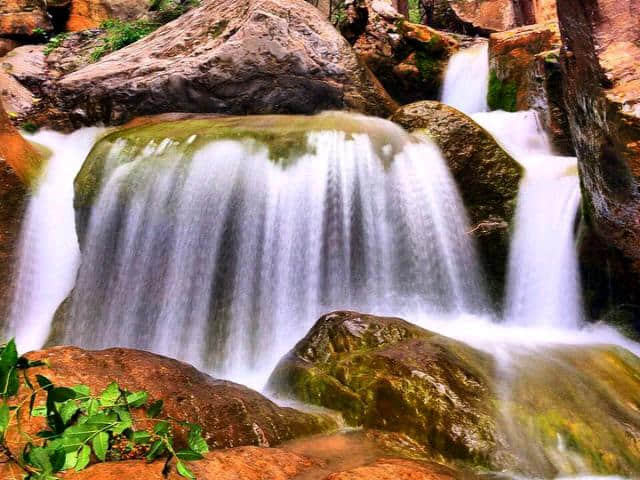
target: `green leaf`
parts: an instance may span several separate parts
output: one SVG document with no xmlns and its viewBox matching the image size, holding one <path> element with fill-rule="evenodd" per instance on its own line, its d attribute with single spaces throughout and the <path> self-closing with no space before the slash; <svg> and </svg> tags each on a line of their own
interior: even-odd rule
<svg viewBox="0 0 640 480">
<path fill-rule="evenodd" d="M 159 415 L 163 408 L 163 400 L 157 400 L 151 404 L 147 411 L 147 415 L 151 418 L 155 418 Z"/>
<path fill-rule="evenodd" d="M 15 343 L 16 342 L 12 339 L 5 345 L 0 354 L 0 396 L 7 397 L 16 395 L 19 388 L 19 381 L 17 368 L 18 360 L 18 355 Z"/>
<path fill-rule="evenodd" d="M 148 444 L 151 438 L 151 434 L 149 432 L 145 431 L 136 431 L 132 433 L 131 438 L 132 441 L 137 444 Z"/>
<path fill-rule="evenodd" d="M 49 456 L 45 448 L 40 447 L 36 447 L 29 451 L 26 456 L 26 459 L 29 464 L 35 467 L 43 473 L 53 473 L 53 468 L 50 461 Z"/>
<path fill-rule="evenodd" d="M 87 467 L 90 461 L 91 448 L 87 445 L 83 445 L 78 456 L 77 462 L 75 465 L 75 471 L 81 471 Z"/>
<path fill-rule="evenodd" d="M 0 434 L 4 434 L 7 430 L 9 426 L 10 416 L 10 411 L 8 403 L 3 403 L 0 407 Z"/>
<path fill-rule="evenodd" d="M 52 382 L 47 378 L 42 375 L 36 375 L 36 379 L 38 383 L 41 388 L 47 391 L 52 390 L 53 386 Z"/>
<path fill-rule="evenodd" d="M 164 453 L 165 449 L 165 446 L 162 440 L 156 440 L 152 445 L 146 457 L 147 461 L 152 461 L 156 458 Z"/>
<path fill-rule="evenodd" d="M 200 454 L 191 450 L 184 449 L 177 452 L 176 453 L 176 457 L 180 459 L 180 460 L 189 461 L 199 460 L 203 458 L 203 455 Z"/>
<path fill-rule="evenodd" d="M 197 453 L 202 454 L 207 453 L 209 450 L 208 446 L 201 434 L 202 430 L 199 426 L 195 425 L 191 425 L 191 428 L 189 432 L 187 442 L 190 449 Z"/>
<path fill-rule="evenodd" d="M 104 390 L 100 396 L 100 402 L 103 407 L 108 406 L 114 406 L 120 397 L 121 393 L 120 389 L 117 383 L 113 382 Z"/>
<path fill-rule="evenodd" d="M 68 470 L 75 467 L 77 465 L 78 459 L 79 456 L 77 451 L 73 451 L 75 452 L 66 452 L 64 466 L 62 470 Z"/>
<path fill-rule="evenodd" d="M 91 395 L 91 392 L 89 387 L 81 384 L 82 385 L 77 385 L 71 388 L 76 392 L 77 396 L 76 398 L 79 397 L 87 397 Z"/>
<path fill-rule="evenodd" d="M 154 432 L 158 435 L 165 435 L 169 433 L 170 426 L 168 422 L 166 421 L 159 421 L 154 427 Z"/>
<path fill-rule="evenodd" d="M 90 417 L 96 415 L 99 411 L 99 401 L 93 398 L 91 399 L 90 399 L 86 408 L 87 415 Z"/>
<path fill-rule="evenodd" d="M 62 445 L 59 445 L 54 448 L 51 445 L 47 447 L 47 451 L 52 467 L 52 472 L 57 472 L 61 471 L 64 467 L 66 459 L 66 453 Z"/>
<path fill-rule="evenodd" d="M 191 479 L 195 479 L 196 478 L 193 473 L 189 470 L 183 462 L 179 461 L 178 461 L 176 465 L 177 472 L 183 477 Z"/>
<path fill-rule="evenodd" d="M 73 389 L 65 387 L 56 387 L 49 392 L 49 396 L 51 397 L 51 400 L 60 403 L 76 398 L 76 393 Z"/>
<path fill-rule="evenodd" d="M 104 432 L 100 432 L 93 438 L 92 442 L 93 450 L 97 458 L 101 461 L 105 461 L 107 451 L 109 447 L 109 437 L 108 433 Z"/>
<path fill-rule="evenodd" d="M 47 414 L 47 410 L 46 406 L 42 405 L 44 406 L 39 406 L 32 409 L 31 415 L 34 417 L 45 417 Z"/>
<path fill-rule="evenodd" d="M 67 425 L 71 419 L 72 419 L 79 409 L 79 407 L 75 401 L 69 400 L 62 405 L 59 409 L 60 415 L 64 424 Z"/>
<path fill-rule="evenodd" d="M 139 391 L 130 394 L 126 396 L 126 401 L 129 406 L 135 408 L 139 408 L 147 402 L 148 398 L 148 393 L 145 391 Z"/>
</svg>

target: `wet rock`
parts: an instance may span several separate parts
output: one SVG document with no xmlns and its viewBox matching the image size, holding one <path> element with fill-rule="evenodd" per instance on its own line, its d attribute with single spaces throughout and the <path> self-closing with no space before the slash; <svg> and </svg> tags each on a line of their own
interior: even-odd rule
<svg viewBox="0 0 640 480">
<path fill-rule="evenodd" d="M 280 0 L 208 0 L 200 7 L 190 11 L 136 43 L 109 55 L 97 62 L 65 76 L 57 84 L 56 101 L 79 124 L 89 124 L 103 121 L 110 124 L 121 123 L 137 115 L 174 111 L 230 113 L 309 113 L 320 110 L 346 108 L 379 115 L 388 115 L 396 106 L 370 72 L 360 64 L 348 44 L 312 5 L 300 0 L 293 3 Z"/>
<path fill-rule="evenodd" d="M 349 40 L 358 56 L 378 78 L 389 93 L 400 103 L 408 103 L 419 100 L 438 98 L 444 73 L 449 57 L 457 50 L 459 42 L 449 34 L 435 30 L 429 27 L 409 22 L 394 9 L 390 1 L 378 0 L 350 0 L 346 5 L 346 18 L 340 24 L 340 28 L 344 35 Z"/>
<path fill-rule="evenodd" d="M 383 318 L 351 312 L 337 312 L 323 316 L 310 331 L 277 366 L 269 381 L 269 388 L 279 393 L 291 395 L 302 401 L 339 410 L 349 424 L 405 433 L 423 446 L 437 459 L 470 461 L 479 465 L 486 465 L 496 447 L 494 415 L 488 383 L 492 362 L 490 357 L 457 342 L 427 331 L 398 318 Z"/>
<path fill-rule="evenodd" d="M 597 303 L 590 306 L 595 315 L 619 304 L 640 305 L 640 297 L 637 286 L 640 281 L 640 152 L 640 36 L 636 20 L 640 14 L 640 4 L 631 0 L 616 1 L 606 0 L 558 0 L 558 10 L 564 48 L 561 55 L 566 105 L 578 158 L 582 189 L 585 226 L 603 247 L 604 255 L 592 254 L 586 263 L 598 262 L 601 267 L 593 270 L 594 275 L 589 289 L 601 284 L 606 295 L 601 295 Z M 640 316 L 635 317 L 636 328 L 640 329 Z M 595 274 L 598 270 L 604 272 L 603 276 Z"/>
<path fill-rule="evenodd" d="M 0 6 L 0 36 L 15 36 L 19 37 L 38 36 L 53 30 L 53 26 L 46 11 L 46 2 L 43 0 L 3 0 Z"/>
<path fill-rule="evenodd" d="M 69 16 L 66 25 L 66 30 L 73 32 L 83 30 L 96 28 L 100 26 L 105 20 L 114 19 L 125 21 L 130 21 L 141 17 L 148 12 L 150 5 L 149 0 L 71 0 Z"/>
<path fill-rule="evenodd" d="M 490 38 L 490 80 L 488 100 L 490 108 L 511 111 L 534 109 L 538 111 L 543 125 L 550 135 L 554 145 L 559 153 L 566 154 L 574 153 L 564 103 L 564 95 L 558 58 L 561 41 L 557 23 L 550 22 L 522 27 L 509 31 L 492 34 Z"/>
<path fill-rule="evenodd" d="M 99 351 L 89 351 L 73 347 L 55 347 L 27 354 L 29 359 L 46 360 L 49 365 L 28 371 L 30 375 L 43 374 L 55 384 L 63 386 L 86 385 L 97 395 L 112 382 L 116 382 L 123 388 L 130 391 L 147 390 L 151 400 L 164 400 L 163 414 L 169 417 L 198 424 L 202 427 L 204 437 L 211 448 L 224 448 L 249 445 L 272 446 L 299 436 L 322 432 L 335 426 L 331 419 L 300 412 L 290 408 L 281 408 L 258 393 L 238 384 L 213 378 L 184 363 L 147 352 L 125 349 L 111 349 Z M 27 431 L 36 432 L 44 425 L 42 418 L 32 418 L 22 426 Z M 182 431 L 176 426 L 176 441 L 178 445 L 184 444 L 185 439 Z M 144 414 L 138 414 L 137 421 L 144 422 Z"/>
<path fill-rule="evenodd" d="M 469 117 L 453 108 L 438 102 L 424 101 L 402 107 L 390 118 L 408 130 L 423 132 L 438 144 L 457 183 L 472 224 L 470 232 L 476 237 L 482 262 L 489 281 L 488 288 L 495 302 L 499 302 L 502 298 L 509 248 L 509 231 L 515 210 L 519 185 L 523 172 L 522 167 L 500 147 L 492 137 Z"/>
<path fill-rule="evenodd" d="M 345 471 L 332 474 L 325 479 L 327 480 L 455 480 L 463 477 L 458 473 L 450 469 L 437 464 L 399 459 L 381 459 L 372 464 Z"/>
<path fill-rule="evenodd" d="M 203 460 L 188 462 L 188 466 L 198 480 L 286 480 L 291 479 L 308 470 L 313 464 L 311 460 L 291 452 L 276 448 L 241 447 L 220 451 L 208 452 Z M 93 465 L 81 472 L 72 472 L 65 474 L 64 480 L 112 480 L 133 479 L 156 480 L 179 480 L 183 479 L 172 466 L 169 475 L 163 475 L 164 461 L 158 461 L 151 463 L 141 460 L 140 461 L 107 462 Z M 21 472 L 17 467 L 4 464 L 4 472 L 0 466 L 0 474 L 4 473 L 9 479 L 12 472 L 19 479 Z"/>
<path fill-rule="evenodd" d="M 0 293 L 0 326 L 4 321 L 8 312 L 10 297 L 13 291 L 12 274 L 15 261 L 17 257 L 17 249 L 21 225 L 28 198 L 28 185 L 35 181 L 41 166 L 41 157 L 31 145 L 26 141 L 22 137 L 11 123 L 0 102 L 0 277 L 3 283 Z"/>
</svg>

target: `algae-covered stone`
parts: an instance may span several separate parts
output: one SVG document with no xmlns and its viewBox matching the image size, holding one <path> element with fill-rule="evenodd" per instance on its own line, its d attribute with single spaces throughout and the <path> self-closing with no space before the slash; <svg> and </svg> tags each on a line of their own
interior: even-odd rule
<svg viewBox="0 0 640 480">
<path fill-rule="evenodd" d="M 442 152 L 456 181 L 472 224 L 471 232 L 477 239 L 482 262 L 489 281 L 489 290 L 495 302 L 501 300 L 509 248 L 509 229 L 515 210 L 519 184 L 523 174 L 523 168 L 508 154 L 504 151 L 491 135 L 465 114 L 451 107 L 438 102 L 423 101 L 401 107 L 390 119 L 410 131 L 425 134 L 437 144 Z"/>
<path fill-rule="evenodd" d="M 270 388 L 281 394 L 293 394 L 298 400 L 339 410 L 350 424 L 405 433 L 426 447 L 435 458 L 449 460 L 467 460 L 482 465 L 488 465 L 496 447 L 494 411 L 489 382 L 493 363 L 490 357 L 461 343 L 422 329 L 398 318 L 383 318 L 351 312 L 335 312 L 321 318 L 303 340 L 280 362 L 269 381 Z"/>
</svg>

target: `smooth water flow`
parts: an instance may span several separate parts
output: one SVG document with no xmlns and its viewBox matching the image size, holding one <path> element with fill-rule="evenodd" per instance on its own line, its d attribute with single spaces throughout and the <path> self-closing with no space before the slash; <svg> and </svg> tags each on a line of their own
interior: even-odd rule
<svg viewBox="0 0 640 480">
<path fill-rule="evenodd" d="M 18 272 L 8 329 L 15 336 L 21 352 L 41 348 L 49 335 L 51 320 L 57 308 L 73 287 L 79 259 L 79 254 L 73 206 L 73 179 L 101 130 L 94 128 L 80 130 L 68 135 L 44 131 L 27 138 L 50 149 L 53 153 L 30 201 L 21 233 Z"/>
<path fill-rule="evenodd" d="M 334 114 L 338 118 L 360 122 L 360 131 L 351 135 L 338 130 L 308 133 L 309 151 L 298 158 L 287 158 L 285 166 L 270 159 L 266 146 L 250 141 L 220 140 L 206 142 L 191 157 L 186 144 L 160 139 L 139 149 L 132 160 L 113 169 L 92 209 L 83 247 L 83 258 L 72 300 L 70 315 L 61 328 L 61 342 L 74 342 L 88 347 L 127 346 L 148 349 L 186 360 L 197 366 L 245 380 L 247 372 L 268 372 L 282 355 L 299 340 L 322 313 L 340 308 L 399 315 L 408 310 L 448 314 L 482 309 L 484 300 L 472 245 L 465 233 L 467 219 L 456 189 L 437 147 L 409 137 L 403 130 L 386 121 Z M 374 146 L 367 132 L 369 128 L 383 128 L 388 145 Z M 122 162 L 124 144 L 117 142 L 108 154 L 107 164 Z"/>
<path fill-rule="evenodd" d="M 504 319 L 510 324 L 567 328 L 578 328 L 582 319 L 582 303 L 575 240 L 576 218 L 580 202 L 579 184 L 575 158 L 555 156 L 534 111 L 512 113 L 496 112 L 475 114 L 473 118 L 491 133 L 526 170 L 519 192 L 514 231 L 511 246 Z"/>
<path fill-rule="evenodd" d="M 487 99 L 489 76 L 489 65 L 488 42 L 484 41 L 481 43 L 461 50 L 453 55 L 448 64 L 445 74 L 441 97 L 441 101 L 467 114 L 488 111 Z"/>
</svg>

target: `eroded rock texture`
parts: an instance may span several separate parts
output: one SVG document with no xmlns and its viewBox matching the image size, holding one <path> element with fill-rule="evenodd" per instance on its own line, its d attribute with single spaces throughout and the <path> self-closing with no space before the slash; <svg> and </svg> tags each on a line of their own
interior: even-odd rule
<svg viewBox="0 0 640 480">
<path fill-rule="evenodd" d="M 583 244 L 592 246 L 582 249 L 587 296 L 593 315 L 598 316 L 611 307 L 622 305 L 636 306 L 640 304 L 640 291 L 637 287 L 640 279 L 640 25 L 637 21 L 640 16 L 640 3 L 633 0 L 557 0 L 563 42 L 562 65 L 564 76 L 565 100 L 579 162 L 583 196 L 583 208 L 586 225 Z M 637 311 L 634 315 L 637 329 L 640 316 Z"/>
</svg>

